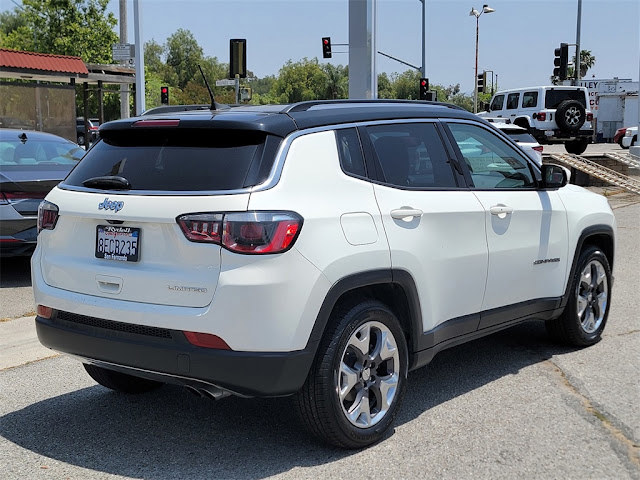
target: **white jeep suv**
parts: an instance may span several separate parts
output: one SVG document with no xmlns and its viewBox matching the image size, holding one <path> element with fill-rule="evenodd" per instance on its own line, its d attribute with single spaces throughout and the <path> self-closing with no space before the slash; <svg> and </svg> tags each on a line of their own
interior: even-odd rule
<svg viewBox="0 0 640 480">
<path fill-rule="evenodd" d="M 564 168 L 553 165 L 537 166 L 512 140 L 476 116 L 448 104 L 386 101 L 333 101 L 172 113 L 127 119 L 100 125 L 100 140 L 39 207 L 39 240 L 32 260 L 32 279 L 37 307 L 36 328 L 42 344 L 81 359 L 88 373 L 101 385 L 121 392 L 140 393 L 172 382 L 209 397 L 294 395 L 298 412 L 309 429 L 326 442 L 348 448 L 362 447 L 380 440 L 393 422 L 404 394 L 408 371 L 426 365 L 439 351 L 528 320 L 545 320 L 552 338 L 583 347 L 598 342 L 606 323 L 612 286 L 615 222 L 606 198 L 567 184 Z"/>
<path fill-rule="evenodd" d="M 585 87 L 569 86 L 541 86 L 499 91 L 493 96 L 487 112 L 482 112 L 479 116 L 501 118 L 529 131 L 540 144 L 564 143 L 567 152 L 579 155 L 585 151 L 593 136 L 593 129 L 592 125 L 593 115 L 589 108 L 588 91 Z"/>
</svg>

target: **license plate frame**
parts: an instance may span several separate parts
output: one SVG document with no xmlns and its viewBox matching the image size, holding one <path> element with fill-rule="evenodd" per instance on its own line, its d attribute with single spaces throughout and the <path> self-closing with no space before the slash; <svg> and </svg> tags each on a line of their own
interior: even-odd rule
<svg viewBox="0 0 640 480">
<path fill-rule="evenodd" d="M 96 225 L 95 257 L 107 260 L 111 260 L 129 262 L 138 262 L 140 257 L 140 246 L 141 228 L 137 227 L 110 225 Z"/>
</svg>

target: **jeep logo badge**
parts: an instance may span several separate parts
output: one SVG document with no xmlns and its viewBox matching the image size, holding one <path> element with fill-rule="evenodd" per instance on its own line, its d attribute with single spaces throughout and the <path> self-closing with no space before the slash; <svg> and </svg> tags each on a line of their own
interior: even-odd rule
<svg viewBox="0 0 640 480">
<path fill-rule="evenodd" d="M 124 201 L 110 201 L 107 196 L 107 198 L 103 199 L 105 200 L 99 204 L 98 207 L 99 210 L 112 210 L 117 213 L 118 211 L 122 209 L 124 205 Z"/>
</svg>

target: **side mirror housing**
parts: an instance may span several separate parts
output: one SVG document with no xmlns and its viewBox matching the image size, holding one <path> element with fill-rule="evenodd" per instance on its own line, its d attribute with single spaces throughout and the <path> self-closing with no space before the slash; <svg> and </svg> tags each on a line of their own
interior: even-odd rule
<svg viewBox="0 0 640 480">
<path fill-rule="evenodd" d="M 484 108 L 486 112 L 490 112 L 491 111 L 490 106 L 490 104 L 488 103 L 486 104 L 485 104 Z"/>
<path fill-rule="evenodd" d="M 548 164 L 544 164 L 541 169 L 542 179 L 542 187 L 545 189 L 557 189 L 562 187 L 566 185 L 568 180 L 566 172 L 564 168 L 558 165 Z"/>
</svg>

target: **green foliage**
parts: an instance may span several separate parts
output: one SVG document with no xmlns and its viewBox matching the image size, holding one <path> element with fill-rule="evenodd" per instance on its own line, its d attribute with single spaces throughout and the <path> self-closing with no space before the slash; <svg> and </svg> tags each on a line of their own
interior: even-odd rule
<svg viewBox="0 0 640 480">
<path fill-rule="evenodd" d="M 303 60 L 296 62 L 289 61 L 280 69 L 278 77 L 273 86 L 271 93 L 278 103 L 300 102 L 301 101 L 319 99 L 325 98 L 327 81 L 325 74 L 319 64 L 317 59 L 310 60 L 305 57 Z"/>
<path fill-rule="evenodd" d="M 178 80 L 178 87 L 184 88 L 194 77 L 199 71 L 197 65 L 203 61 L 203 51 L 190 31 L 182 29 L 178 29 L 175 33 L 168 38 L 166 46 L 167 54 L 166 64 L 175 70 Z"/>
<path fill-rule="evenodd" d="M 580 55 L 580 78 L 584 78 L 589 68 L 593 67 L 596 61 L 595 56 L 593 56 L 590 50 L 581 50 Z M 568 78 L 573 78 L 575 74 L 576 55 L 574 55 L 572 60 L 573 62 L 573 66 L 570 66 L 567 70 L 567 74 Z"/>
<path fill-rule="evenodd" d="M 118 38 L 113 29 L 117 23 L 115 16 L 106 10 L 109 0 L 23 0 L 23 9 L 14 9 L 14 17 L 9 16 L 12 26 L 3 26 L 3 33 L 0 39 L 2 47 L 14 49 L 81 57 L 86 63 L 111 63 L 111 45 L 118 42 Z M 8 27 L 13 30 L 4 32 Z"/>
</svg>

